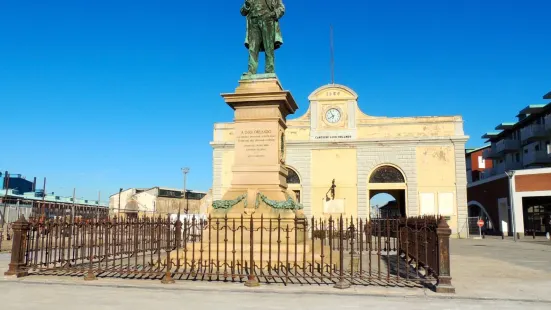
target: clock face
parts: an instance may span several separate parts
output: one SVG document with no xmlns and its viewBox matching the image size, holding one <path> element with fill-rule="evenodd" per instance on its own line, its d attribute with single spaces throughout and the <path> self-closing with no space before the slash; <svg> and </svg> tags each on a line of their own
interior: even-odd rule
<svg viewBox="0 0 551 310">
<path fill-rule="evenodd" d="M 330 123 L 337 123 L 341 118 L 341 111 L 335 108 L 332 108 L 327 111 L 325 116 L 326 120 Z"/>
</svg>

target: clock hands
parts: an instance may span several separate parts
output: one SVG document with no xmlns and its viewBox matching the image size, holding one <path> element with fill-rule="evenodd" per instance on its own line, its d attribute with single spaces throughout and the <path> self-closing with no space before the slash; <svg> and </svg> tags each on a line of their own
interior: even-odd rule
<svg viewBox="0 0 551 310">
<path fill-rule="evenodd" d="M 335 109 L 331 109 L 326 112 L 326 120 L 330 122 L 330 123 L 334 123 L 338 121 L 340 118 L 340 111 L 339 111 Z"/>
</svg>

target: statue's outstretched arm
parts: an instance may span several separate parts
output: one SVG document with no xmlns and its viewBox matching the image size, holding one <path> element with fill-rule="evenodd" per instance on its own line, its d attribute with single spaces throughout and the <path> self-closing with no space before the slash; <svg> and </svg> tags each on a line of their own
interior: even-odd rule
<svg viewBox="0 0 551 310">
<path fill-rule="evenodd" d="M 282 18 L 285 12 L 285 7 L 281 0 L 277 0 L 277 4 L 274 11 L 277 19 L 278 19 Z"/>
<path fill-rule="evenodd" d="M 240 10 L 242 16 L 244 16 L 248 15 L 249 11 L 250 11 L 250 7 L 247 0 L 246 0 L 244 4 L 242 6 Z"/>
</svg>

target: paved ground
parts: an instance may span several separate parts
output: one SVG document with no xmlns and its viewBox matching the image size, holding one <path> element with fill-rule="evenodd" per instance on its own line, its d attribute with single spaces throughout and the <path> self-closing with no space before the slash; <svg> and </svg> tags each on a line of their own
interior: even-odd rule
<svg viewBox="0 0 551 310">
<path fill-rule="evenodd" d="M 76 306 L 82 309 L 95 309 L 99 307 L 106 309 L 141 309 L 156 307 L 189 305 L 206 308 L 221 306 L 230 310 L 256 308 L 261 304 L 264 309 L 333 309 L 337 308 L 352 309 L 371 307 L 425 309 L 428 304 L 446 309 L 479 309 L 493 307 L 508 309 L 528 308 L 533 309 L 551 309 L 551 247 L 541 243 L 523 242 L 489 238 L 482 240 L 452 240 L 452 281 L 458 292 L 454 295 L 441 295 L 426 289 L 414 289 L 371 287 L 355 287 L 345 290 L 338 290 L 328 286 L 293 286 L 265 285 L 251 289 L 238 284 L 179 281 L 171 285 L 163 285 L 159 281 L 104 279 L 86 283 L 82 278 L 34 276 L 20 279 L 0 278 L 0 301 L 10 309 L 27 309 L 37 307 L 44 309 L 57 309 L 65 305 Z M 9 255 L 0 253 L 0 273 L 7 269 Z"/>
<path fill-rule="evenodd" d="M 131 309 L 135 310 L 148 309 L 177 309 L 183 307 L 187 309 L 225 309 L 229 310 L 238 309 L 314 309 L 318 310 L 329 309 L 381 309 L 427 309 L 430 301 L 430 308 L 449 309 L 486 309 L 490 308 L 511 309 L 549 309 L 550 304 L 522 302 L 462 300 L 454 300 L 438 299 L 429 301 L 424 298 L 384 297 L 362 296 L 342 296 L 314 294 L 290 294 L 223 292 L 218 292 L 211 294 L 201 291 L 165 290 L 145 290 L 136 288 L 116 289 L 105 287 L 88 287 L 84 286 L 13 284 L 0 282 L 0 291 L 2 295 L 2 304 L 11 310 L 24 309 L 40 309 L 44 310 L 70 308 L 85 310 L 90 309 Z"/>
<path fill-rule="evenodd" d="M 0 248 L 0 252 L 7 252 L 11 251 L 12 243 L 12 241 L 10 240 L 3 240 L 1 243 Z"/>
<path fill-rule="evenodd" d="M 546 244 L 527 242 L 514 242 L 510 240 L 490 239 L 480 240 L 465 239 L 461 240 L 452 240 L 451 247 L 452 259 L 451 266 L 453 282 L 459 295 L 467 295 L 475 297 L 506 298 L 522 299 L 547 300 L 551 301 L 551 251 L 551 247 Z"/>
</svg>

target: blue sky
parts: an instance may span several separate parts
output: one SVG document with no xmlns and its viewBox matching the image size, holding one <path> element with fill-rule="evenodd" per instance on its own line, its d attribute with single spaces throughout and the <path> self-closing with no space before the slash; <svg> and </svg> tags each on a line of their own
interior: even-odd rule
<svg viewBox="0 0 551 310">
<path fill-rule="evenodd" d="M 213 122 L 232 121 L 232 112 L 218 94 L 234 90 L 241 73 L 246 70 L 247 52 L 243 46 L 244 20 L 239 13 L 242 0 L 181 1 L 99 0 L 90 1 L 58 0 L 43 1 L 5 0 L 0 4 L 0 104 L 3 146 L 0 156 L 0 169 L 49 179 L 47 190 L 69 195 L 76 186 L 78 196 L 94 198 L 100 190 L 104 197 L 117 191 L 119 187 L 182 186 L 181 166 L 190 166 L 188 188 L 207 190 L 212 184 L 212 157 L 211 146 Z M 284 87 L 292 91 L 300 107 L 297 117 L 307 110 L 307 94 L 330 81 L 329 56 L 329 25 L 333 23 L 335 40 L 336 82 L 352 87 L 360 96 L 360 107 L 365 113 L 376 116 L 459 115 L 464 116 L 466 133 L 471 136 L 468 147 L 482 144 L 480 136 L 501 122 L 513 120 L 518 110 L 529 104 L 542 103 L 542 95 L 551 89 L 549 52 L 551 48 L 548 16 L 551 2 L 543 0 L 387 1 L 359 0 L 338 1 L 284 0 L 288 13 L 280 20 L 285 44 L 276 54 L 276 71 Z"/>
</svg>

